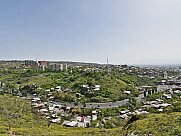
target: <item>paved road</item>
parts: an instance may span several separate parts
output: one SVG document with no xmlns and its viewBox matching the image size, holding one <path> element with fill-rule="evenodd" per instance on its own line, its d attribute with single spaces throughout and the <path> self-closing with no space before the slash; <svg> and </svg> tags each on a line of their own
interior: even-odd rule
<svg viewBox="0 0 181 136">
<path fill-rule="evenodd" d="M 125 100 L 113 102 L 103 103 L 86 103 L 86 108 L 102 108 L 100 109 L 106 108 L 110 108 L 122 106 L 127 104 L 129 100 L 127 99 L 125 99 Z M 167 90 L 169 87 L 170 86 L 164 85 L 159 85 L 161 86 L 157 86 L 157 89 L 159 92 Z M 56 104 L 61 104 L 61 105 L 65 104 L 70 107 L 74 107 L 74 103 L 68 103 L 54 102 Z M 137 101 L 142 101 L 144 99 L 144 95 L 143 93 L 141 94 L 137 97 L 136 98 Z M 83 107 L 83 105 L 79 103 L 78 106 Z"/>
<path fill-rule="evenodd" d="M 127 104 L 129 100 L 127 99 L 125 99 L 125 100 L 113 102 L 103 103 L 86 103 L 86 108 L 102 108 L 100 109 L 105 108 L 110 108 L 122 106 Z M 74 103 L 68 103 L 54 102 L 56 104 L 64 104 L 70 107 L 74 107 Z M 141 94 L 137 97 L 135 98 L 139 101 L 140 101 L 145 97 L 143 96 L 145 95 Z M 83 107 L 83 105 L 79 103 L 78 106 Z"/>
</svg>

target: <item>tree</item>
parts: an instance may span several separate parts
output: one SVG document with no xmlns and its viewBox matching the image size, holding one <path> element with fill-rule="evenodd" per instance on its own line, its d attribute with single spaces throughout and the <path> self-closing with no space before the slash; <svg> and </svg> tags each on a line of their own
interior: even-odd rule
<svg viewBox="0 0 181 136">
<path fill-rule="evenodd" d="M 144 91 L 144 97 L 148 96 L 146 95 L 146 91 Z"/>
<path fill-rule="evenodd" d="M 74 106 L 72 110 L 72 113 L 75 114 L 79 114 L 81 112 L 81 108 L 78 106 Z"/>
<path fill-rule="evenodd" d="M 133 111 L 135 108 L 137 104 L 137 101 L 135 97 L 131 96 L 130 95 L 128 105 L 130 110 Z"/>
</svg>

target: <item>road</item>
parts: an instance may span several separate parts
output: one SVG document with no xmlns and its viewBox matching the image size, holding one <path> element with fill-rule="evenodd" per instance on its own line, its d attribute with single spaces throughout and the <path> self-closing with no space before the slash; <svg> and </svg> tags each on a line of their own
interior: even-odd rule
<svg viewBox="0 0 181 136">
<path fill-rule="evenodd" d="M 84 108 L 100 108 L 101 109 L 106 108 L 110 108 L 122 106 L 127 104 L 129 100 L 127 99 L 125 99 L 125 100 L 113 102 L 101 103 L 86 103 L 86 107 Z M 75 106 L 74 103 L 68 103 L 54 102 L 54 104 L 58 104 L 63 105 L 64 104 L 70 107 L 74 107 Z M 145 97 L 143 96 L 145 95 L 141 94 L 137 97 L 135 98 L 139 101 L 140 101 Z M 83 105 L 79 103 L 78 106 L 83 107 L 85 107 Z"/>
<path fill-rule="evenodd" d="M 99 108 L 101 109 L 106 108 L 110 108 L 122 106 L 127 104 L 129 100 L 127 99 L 125 99 L 125 100 L 113 102 L 101 103 L 86 103 L 86 107 L 84 108 Z M 167 85 L 158 85 L 157 87 L 157 91 L 160 92 L 162 92 L 169 89 L 169 86 Z M 74 107 L 75 106 L 74 103 L 64 103 L 58 102 L 54 102 L 52 103 L 57 104 L 64 105 L 64 104 L 70 107 Z M 137 97 L 136 98 L 137 101 L 142 101 L 144 98 L 144 94 L 142 93 Z M 83 105 L 79 103 L 78 106 L 83 107 L 81 108 L 85 107 Z"/>
</svg>

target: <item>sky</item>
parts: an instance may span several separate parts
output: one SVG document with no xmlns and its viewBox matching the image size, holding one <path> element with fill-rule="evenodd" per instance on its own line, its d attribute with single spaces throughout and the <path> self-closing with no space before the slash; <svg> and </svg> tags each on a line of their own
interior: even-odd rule
<svg viewBox="0 0 181 136">
<path fill-rule="evenodd" d="M 59 60 L 74 61 L 87 62 L 106 63 L 107 55 L 109 59 L 109 63 L 114 64 L 181 64 L 181 7 L 180 9 L 181 0 L 0 0 L 0 59 L 5 60 L 13 60 L 17 59 L 22 60 L 26 59 L 41 60 Z"/>
</svg>

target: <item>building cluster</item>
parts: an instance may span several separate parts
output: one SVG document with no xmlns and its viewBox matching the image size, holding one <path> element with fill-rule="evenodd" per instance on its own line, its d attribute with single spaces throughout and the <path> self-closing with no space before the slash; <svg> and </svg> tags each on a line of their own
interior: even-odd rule
<svg viewBox="0 0 181 136">
<path fill-rule="evenodd" d="M 170 106 L 172 105 L 168 103 L 164 103 L 164 100 L 160 99 L 156 99 L 155 101 L 147 101 L 142 103 L 144 104 L 143 108 L 152 108 L 160 112 L 164 111 L 165 108 L 169 106 Z"/>
<path fill-rule="evenodd" d="M 146 114 L 150 113 L 148 112 L 147 111 L 140 108 L 141 109 L 137 109 L 131 112 L 130 110 L 124 110 L 120 111 L 119 115 L 117 117 L 124 119 L 128 119 L 130 117 L 134 115 Z"/>
<path fill-rule="evenodd" d="M 119 115 L 117 117 L 124 119 L 128 119 L 130 117 L 134 115 L 146 114 L 151 113 L 147 110 L 150 108 L 151 108 L 156 111 L 159 112 L 163 112 L 166 107 L 173 106 L 169 103 L 165 103 L 164 100 L 157 98 L 159 99 L 157 99 L 153 101 L 145 101 L 143 102 L 143 106 L 138 109 L 137 109 L 133 111 L 127 110 L 129 109 L 120 111 Z"/>
<path fill-rule="evenodd" d="M 69 120 L 65 120 L 62 118 L 70 116 L 71 113 L 72 115 L 72 111 L 74 107 L 71 107 L 59 104 L 52 101 L 50 102 L 42 102 L 40 98 L 36 96 L 35 96 L 31 98 L 31 104 L 34 110 L 41 116 L 47 119 L 49 122 L 54 123 L 60 123 L 64 126 L 71 127 L 83 127 L 81 128 L 89 127 L 91 124 L 91 120 L 97 120 L 97 111 L 95 110 L 92 111 L 92 115 L 91 116 L 81 115 L 76 114 L 71 118 Z"/>
<path fill-rule="evenodd" d="M 173 97 L 178 97 L 180 100 L 181 96 L 181 85 L 177 83 L 181 81 L 180 80 L 179 78 L 173 78 L 173 80 L 172 84 L 171 84 L 167 82 L 171 79 L 165 80 L 164 84 L 158 85 L 157 85 L 156 89 L 152 86 L 142 86 L 139 88 L 145 95 L 145 91 L 146 93 L 145 97 L 149 94 L 151 95 L 156 92 L 160 92 L 162 93 L 159 97 L 154 100 L 150 101 L 142 101 L 143 106 L 139 107 L 140 108 L 133 111 L 128 110 L 128 109 L 121 111 L 117 117 L 124 119 L 128 119 L 130 117 L 134 115 L 145 114 L 150 113 L 150 111 L 161 112 L 162 112 L 166 111 L 167 107 L 173 107 L 172 102 Z"/>
<path fill-rule="evenodd" d="M 102 88 L 101 87 L 100 85 L 82 85 L 83 89 L 85 89 L 89 92 L 91 90 L 98 91 Z"/>
<path fill-rule="evenodd" d="M 58 71 L 62 71 L 67 69 L 67 64 L 61 63 L 56 62 L 55 64 L 55 62 L 43 61 L 26 60 L 25 61 L 25 68 L 33 68 L 33 69 L 45 71 L 46 70 Z"/>
</svg>

